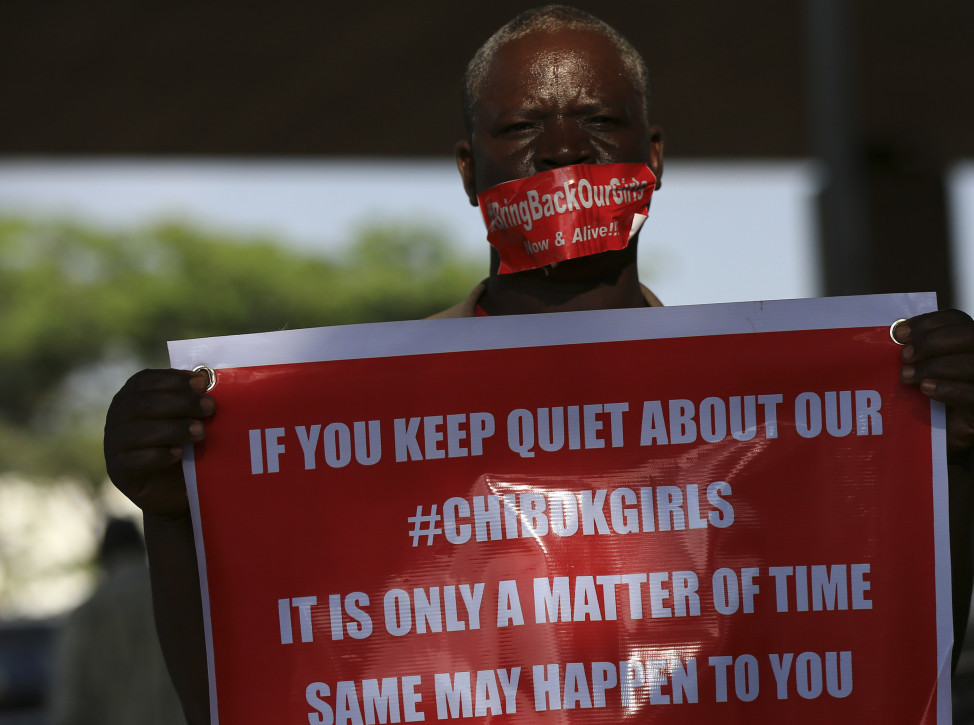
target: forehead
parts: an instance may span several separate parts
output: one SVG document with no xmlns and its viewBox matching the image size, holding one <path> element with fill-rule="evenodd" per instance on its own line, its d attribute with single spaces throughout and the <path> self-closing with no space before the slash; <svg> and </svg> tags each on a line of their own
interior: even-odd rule
<svg viewBox="0 0 974 725">
<path fill-rule="evenodd" d="M 619 51 L 610 39 L 601 34 L 590 31 L 559 30 L 546 32 L 537 31 L 508 42 L 497 50 L 486 73 L 480 95 L 480 106 L 508 105 L 519 100 L 542 103 L 562 103 L 582 97 L 588 100 L 611 100 L 615 102 L 641 102 L 641 94 L 626 68 Z"/>
</svg>

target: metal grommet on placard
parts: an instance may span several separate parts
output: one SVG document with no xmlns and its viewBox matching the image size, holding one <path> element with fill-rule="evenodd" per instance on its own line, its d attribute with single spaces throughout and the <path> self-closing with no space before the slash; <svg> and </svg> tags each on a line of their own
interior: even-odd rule
<svg viewBox="0 0 974 725">
<path fill-rule="evenodd" d="M 207 392 L 211 390 L 216 384 L 216 372 L 210 367 L 203 364 L 192 369 L 194 373 L 205 372 L 208 379 L 208 383 L 206 389 Z"/>
<path fill-rule="evenodd" d="M 901 324 L 907 321 L 904 317 L 895 321 L 890 327 L 889 334 L 894 343 L 902 346 L 906 344 L 898 341 L 895 335 L 896 328 Z"/>
</svg>

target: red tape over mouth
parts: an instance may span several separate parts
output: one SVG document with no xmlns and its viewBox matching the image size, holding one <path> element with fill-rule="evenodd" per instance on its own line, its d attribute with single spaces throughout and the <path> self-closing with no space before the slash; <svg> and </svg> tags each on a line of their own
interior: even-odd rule
<svg viewBox="0 0 974 725">
<path fill-rule="evenodd" d="M 478 201 L 488 232 L 488 241 L 500 253 L 500 274 L 524 271 L 583 256 L 625 248 L 647 215 L 656 179 L 647 165 L 639 163 L 583 164 L 561 167 L 525 178 L 502 183 L 478 195 Z"/>
</svg>

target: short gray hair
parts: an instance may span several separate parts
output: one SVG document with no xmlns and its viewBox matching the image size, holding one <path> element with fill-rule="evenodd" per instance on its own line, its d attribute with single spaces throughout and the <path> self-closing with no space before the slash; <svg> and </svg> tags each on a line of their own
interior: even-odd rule
<svg viewBox="0 0 974 725">
<path fill-rule="evenodd" d="M 642 94 L 644 110 L 648 113 L 649 91 L 649 74 L 644 59 L 626 38 L 613 27 L 587 12 L 565 5 L 552 4 L 523 11 L 495 32 L 477 51 L 469 63 L 464 74 L 461 98 L 464 118 L 468 134 L 472 132 L 474 110 L 479 100 L 488 71 L 498 51 L 507 43 L 536 32 L 553 32 L 558 30 L 587 31 L 599 34 L 609 39 L 617 50 L 624 67 L 634 88 Z"/>
</svg>

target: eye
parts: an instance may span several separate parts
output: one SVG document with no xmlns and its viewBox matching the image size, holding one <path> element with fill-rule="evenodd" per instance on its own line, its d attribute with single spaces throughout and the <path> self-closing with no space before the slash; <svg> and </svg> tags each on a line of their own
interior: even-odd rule
<svg viewBox="0 0 974 725">
<path fill-rule="evenodd" d="M 600 130 L 612 130 L 622 125 L 621 121 L 618 117 L 602 114 L 604 115 L 595 115 L 588 118 L 588 124 Z"/>
<path fill-rule="evenodd" d="M 526 121 L 522 121 L 520 122 L 512 123 L 502 127 L 501 130 L 501 134 L 515 134 L 528 131 L 534 128 L 534 124 Z"/>
</svg>

